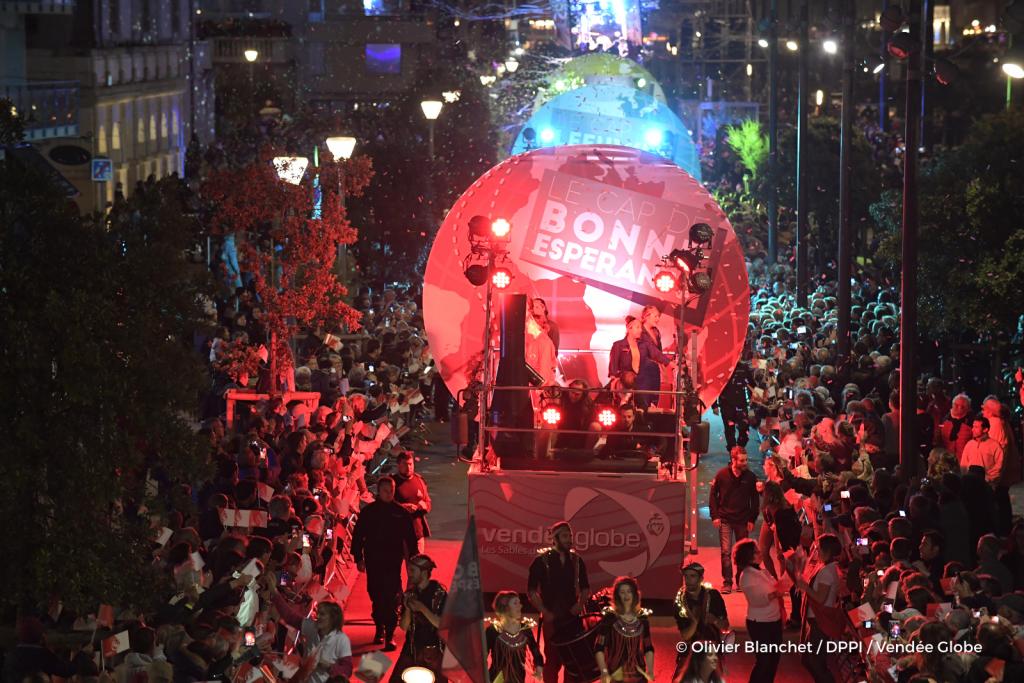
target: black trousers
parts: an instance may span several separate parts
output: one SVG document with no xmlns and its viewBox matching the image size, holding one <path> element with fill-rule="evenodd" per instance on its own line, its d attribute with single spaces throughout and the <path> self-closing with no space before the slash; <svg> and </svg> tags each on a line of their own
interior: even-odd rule
<svg viewBox="0 0 1024 683">
<path fill-rule="evenodd" d="M 829 655 L 823 652 L 819 652 L 819 643 L 830 640 L 817 626 L 816 622 L 812 619 L 808 619 L 808 634 L 805 642 L 811 643 L 811 651 L 803 654 L 800 661 L 804 667 L 811 675 L 815 683 L 834 683 L 834 678 L 829 667 Z"/>
<path fill-rule="evenodd" d="M 401 576 L 401 561 L 393 566 L 367 566 L 367 591 L 372 604 L 371 615 L 373 620 L 376 625 L 384 627 L 389 633 L 393 633 L 398 623 L 398 609 L 402 593 Z"/>
<path fill-rule="evenodd" d="M 750 640 L 762 644 L 781 644 L 783 637 L 783 628 L 782 621 L 764 622 L 753 621 L 748 619 L 746 623 Z M 749 679 L 750 683 L 770 683 L 774 681 L 780 660 L 780 653 L 756 653 L 754 666 Z"/>
</svg>

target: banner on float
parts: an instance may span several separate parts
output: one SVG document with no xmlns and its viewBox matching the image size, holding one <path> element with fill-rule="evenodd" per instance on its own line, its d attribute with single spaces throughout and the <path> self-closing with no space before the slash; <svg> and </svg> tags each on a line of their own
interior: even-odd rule
<svg viewBox="0 0 1024 683">
<path fill-rule="evenodd" d="M 652 285 L 658 260 L 676 248 L 689 248 L 688 227 L 700 220 L 705 211 L 704 206 L 690 205 L 552 170 L 545 170 L 542 176 L 530 220 L 524 227 L 526 234 L 519 260 L 586 281 L 606 285 L 613 291 L 644 294 L 655 299 L 665 297 Z M 686 313 L 686 324 L 702 328 L 711 297 L 694 297 Z M 708 252 L 708 261 L 700 268 L 713 277 L 723 250 L 713 246 Z M 716 230 L 716 241 L 725 242 L 726 230 Z"/>
<path fill-rule="evenodd" d="M 651 475 L 615 475 L 581 473 L 508 471 L 469 475 L 471 498 L 475 507 L 483 592 L 506 590 L 525 592 L 529 568 L 539 549 L 552 545 L 548 529 L 555 521 L 568 520 L 573 528 L 575 549 L 585 561 L 592 592 L 611 585 L 617 576 L 636 576 L 646 597 L 672 599 L 678 587 L 680 563 L 683 555 L 686 483 L 653 480 Z"/>
</svg>

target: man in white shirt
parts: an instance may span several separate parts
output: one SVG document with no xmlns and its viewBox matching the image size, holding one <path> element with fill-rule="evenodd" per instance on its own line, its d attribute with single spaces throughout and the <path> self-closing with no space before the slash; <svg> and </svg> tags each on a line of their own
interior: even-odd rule
<svg viewBox="0 0 1024 683">
<path fill-rule="evenodd" d="M 989 436 L 990 428 L 990 420 L 983 415 L 975 418 L 972 424 L 972 439 L 965 447 L 961 459 L 961 468 L 965 472 L 972 466 L 980 466 L 984 468 L 986 481 L 991 485 L 995 486 L 999 481 L 1003 464 L 1003 449 L 1000 444 Z"/>
</svg>

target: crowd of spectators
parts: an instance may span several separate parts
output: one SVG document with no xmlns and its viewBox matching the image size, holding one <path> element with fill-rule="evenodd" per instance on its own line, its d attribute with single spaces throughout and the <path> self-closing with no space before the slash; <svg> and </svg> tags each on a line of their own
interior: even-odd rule
<svg viewBox="0 0 1024 683">
<path fill-rule="evenodd" d="M 388 503 L 409 517 L 413 540 L 395 539 L 405 559 L 421 557 L 429 501 L 414 474 L 409 447 L 419 435 L 422 408 L 430 404 L 433 363 L 422 332 L 422 320 L 412 294 L 389 289 L 373 295 L 365 288 L 353 302 L 363 314 L 363 329 L 354 335 L 344 330 L 307 330 L 295 340 L 294 390 L 319 393 L 319 399 L 282 397 L 239 403 L 225 421 L 226 392 L 246 384 L 217 361 L 233 341 L 265 342 L 259 305 L 251 291 L 239 290 L 232 298 L 210 305 L 220 329 L 207 339 L 197 339 L 196 347 L 208 364 L 211 387 L 202 401 L 204 416 L 199 432 L 209 445 L 209 479 L 189 482 L 164 481 L 156 475 L 151 483 L 166 511 L 153 517 L 153 592 L 160 607 L 141 614 L 122 605 L 101 607 L 97 614 L 70 620 L 76 615 L 25 612 L 18 619 L 18 645 L 4 656 L 4 680 L 19 683 L 54 676 L 83 680 L 112 675 L 118 683 L 167 681 L 252 680 L 258 676 L 341 683 L 353 675 L 351 644 L 344 632 L 343 604 L 365 557 L 353 557 L 353 534 L 361 506 L 376 499 L 369 491 L 379 477 L 394 485 Z M 90 642 L 72 658 L 58 657 L 46 645 L 43 634 L 47 627 L 77 631 Z M 402 491 L 412 491 L 416 500 L 402 500 Z"/>
<path fill-rule="evenodd" d="M 860 680 L 860 666 L 897 681 L 958 681 L 1019 680 L 1024 672 L 1024 519 L 1013 517 L 1008 488 L 1021 480 L 1020 439 L 1007 406 L 994 394 L 976 402 L 964 393 L 953 395 L 939 377 L 923 377 L 919 383 L 916 421 L 918 444 L 914 471 L 899 465 L 898 314 L 896 292 L 866 278 L 853 286 L 852 356 L 845 362 L 837 358 L 835 292 L 826 284 L 809 293 L 807 308 L 797 307 L 791 268 L 751 264 L 752 309 L 747 352 L 718 404 L 732 458 L 712 485 L 712 516 L 723 533 L 723 593 L 730 591 L 734 573 L 750 604 L 778 620 L 778 630 L 802 628 L 802 642 L 845 639 L 863 642 L 862 659 L 852 655 L 804 656 L 803 662 L 815 681 Z M 755 482 L 747 469 L 745 444 L 752 432 L 759 443 L 766 479 Z M 757 540 L 734 542 L 752 532 L 758 509 L 764 520 Z M 791 596 L 789 616 L 771 606 L 787 593 Z M 758 581 L 738 575 L 753 568 Z M 772 629 L 756 622 L 756 631 L 771 634 Z"/>
</svg>

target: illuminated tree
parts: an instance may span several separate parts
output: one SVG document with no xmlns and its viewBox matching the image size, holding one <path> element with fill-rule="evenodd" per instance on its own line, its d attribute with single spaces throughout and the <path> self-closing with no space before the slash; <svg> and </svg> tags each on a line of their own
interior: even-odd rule
<svg viewBox="0 0 1024 683">
<path fill-rule="evenodd" d="M 333 190 L 338 186 L 340 172 L 345 196 L 360 196 L 372 177 L 372 165 L 367 157 L 358 157 L 347 161 L 327 163 L 319 169 L 309 168 L 299 185 L 288 184 L 279 178 L 273 165 L 274 149 L 264 148 L 253 162 L 241 167 L 217 169 L 210 173 L 201 187 L 201 196 L 211 209 L 208 228 L 214 234 L 233 234 L 246 237 L 239 248 L 243 271 L 252 275 L 254 290 L 260 301 L 271 346 L 271 366 L 283 371 L 294 365 L 287 342 L 299 329 L 327 325 L 358 329 L 360 314 L 342 300 L 349 290 L 334 273 L 337 244 L 351 245 L 357 240 L 357 232 L 349 222 L 341 196 Z M 324 191 L 318 218 L 314 218 L 313 177 L 318 170 Z"/>
</svg>

